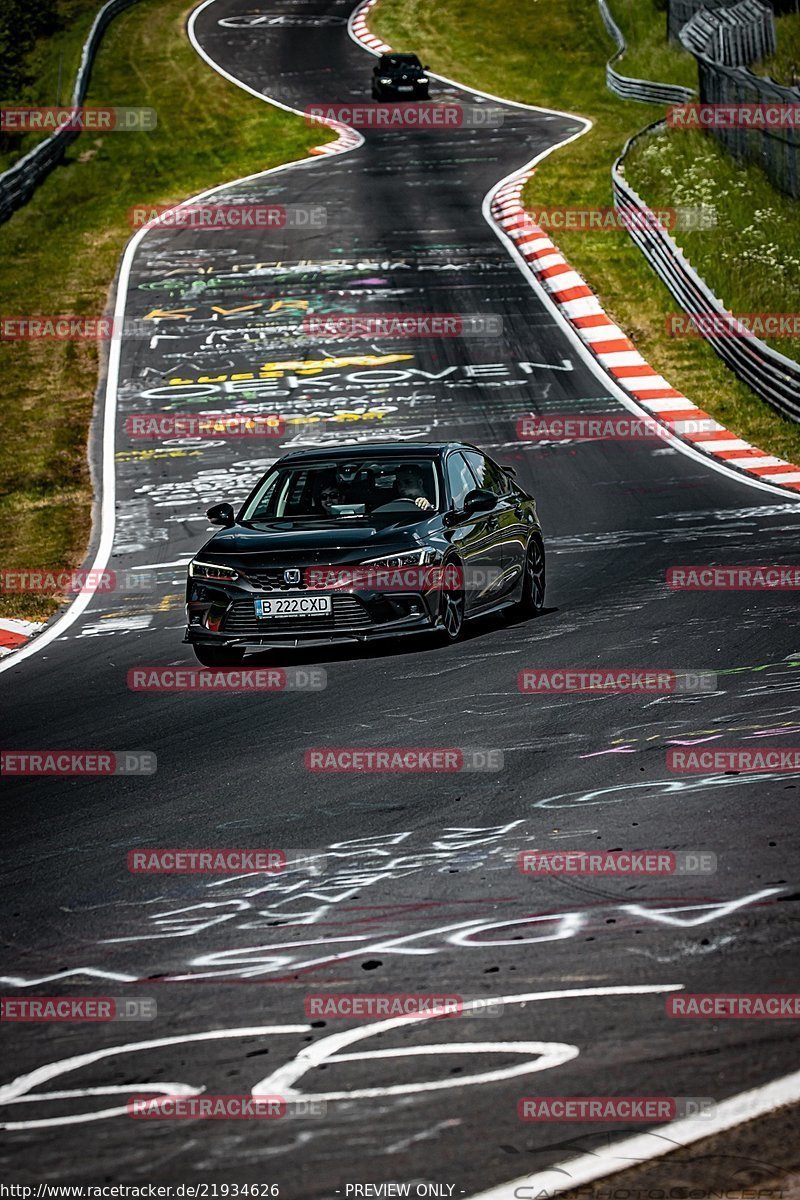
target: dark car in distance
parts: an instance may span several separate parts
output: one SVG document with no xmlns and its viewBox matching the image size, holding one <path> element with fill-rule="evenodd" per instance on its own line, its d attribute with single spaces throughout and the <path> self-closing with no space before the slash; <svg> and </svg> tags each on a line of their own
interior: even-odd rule
<svg viewBox="0 0 800 1200">
<path fill-rule="evenodd" d="M 416 54 L 404 53 L 390 53 L 381 55 L 378 63 L 373 70 L 372 83 L 372 98 L 377 100 L 398 99 L 429 99 L 429 82 L 426 71 Z"/>
<path fill-rule="evenodd" d="M 225 502 L 208 509 L 210 522 L 221 527 L 188 564 L 186 637 L 200 662 L 209 666 L 236 665 L 247 651 L 267 647 L 357 642 L 437 630 L 446 641 L 457 642 L 468 619 L 508 607 L 531 617 L 542 611 L 545 591 L 545 559 L 542 533 L 533 498 L 515 483 L 513 468 L 501 466 L 473 445 L 452 442 L 407 444 L 403 442 L 294 451 L 273 463 L 237 512 Z"/>
</svg>

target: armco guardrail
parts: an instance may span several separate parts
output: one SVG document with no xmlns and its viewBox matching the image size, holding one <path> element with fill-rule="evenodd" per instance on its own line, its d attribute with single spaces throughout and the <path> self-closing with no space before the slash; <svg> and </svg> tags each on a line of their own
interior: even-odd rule
<svg viewBox="0 0 800 1200">
<path fill-rule="evenodd" d="M 693 268 L 667 232 L 657 223 L 644 202 L 624 177 L 624 160 L 631 147 L 641 139 L 666 126 L 661 120 L 630 139 L 612 169 L 612 182 L 615 206 L 621 214 L 630 217 L 626 224 L 628 232 L 647 260 L 685 312 L 711 318 L 723 318 L 718 327 L 724 329 L 724 319 L 732 316 Z M 800 364 L 779 353 L 754 336 L 733 336 L 728 332 L 716 333 L 701 326 L 700 331 L 726 365 L 749 387 L 772 406 L 795 421 L 800 421 Z"/>
<path fill-rule="evenodd" d="M 614 66 L 625 53 L 627 46 L 624 36 L 614 20 L 608 7 L 607 0 L 598 0 L 598 5 L 602 19 L 606 29 L 618 48 L 606 66 L 606 83 L 609 90 L 619 98 L 663 105 L 680 104 L 694 99 L 695 93 L 690 89 L 680 86 L 661 83 L 625 76 L 616 71 Z"/>
<path fill-rule="evenodd" d="M 775 24 L 772 10 L 757 0 L 740 0 L 732 8 L 704 10 L 693 16 L 681 32 L 680 41 L 695 57 L 698 65 L 701 103 L 737 107 L 764 106 L 764 110 L 793 112 L 800 103 L 800 88 L 785 87 L 767 78 L 755 75 L 747 66 L 775 49 Z M 733 158 L 758 163 L 776 187 L 795 199 L 800 198 L 800 134 L 790 120 L 784 123 L 749 127 L 743 122 L 738 126 L 712 126 L 709 132 Z"/>
<path fill-rule="evenodd" d="M 0 176 L 0 223 L 8 219 L 15 210 L 26 203 L 41 180 L 62 160 L 67 148 L 79 135 L 77 131 L 64 128 L 57 131 L 36 146 Z M 98 47 L 106 29 L 114 17 L 138 0 L 110 0 L 98 12 L 84 45 L 70 106 L 77 107 L 83 103 L 88 89 L 91 70 Z"/>
<path fill-rule="evenodd" d="M 702 55 L 717 64 L 732 67 L 746 66 L 775 53 L 776 45 L 775 17 L 771 8 L 757 0 L 740 0 L 735 4 L 724 9 L 701 10 L 692 17 L 680 32 L 680 43 L 694 55 Z"/>
<path fill-rule="evenodd" d="M 740 0 L 668 0 L 668 34 L 671 41 L 677 42 L 682 30 L 688 21 L 700 11 L 728 8 L 737 4 Z M 799 12 L 798 0 L 767 0 L 772 10 L 777 15 Z"/>
<path fill-rule="evenodd" d="M 678 43 L 681 31 L 690 19 L 703 10 L 719 9 L 733 6 L 739 0 L 668 0 L 668 36 L 671 41 Z"/>
</svg>

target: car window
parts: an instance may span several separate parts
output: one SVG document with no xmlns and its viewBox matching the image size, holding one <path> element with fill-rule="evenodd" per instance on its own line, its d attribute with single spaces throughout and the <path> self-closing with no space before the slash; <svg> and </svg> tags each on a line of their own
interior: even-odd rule
<svg viewBox="0 0 800 1200">
<path fill-rule="evenodd" d="M 247 501 L 242 516 L 245 521 L 340 519 L 356 517 L 370 518 L 373 513 L 403 513 L 414 509 L 417 499 L 427 503 L 415 507 L 435 513 L 440 507 L 440 481 L 435 459 L 417 457 L 412 455 L 374 459 L 365 454 L 348 458 L 279 464 L 265 475 Z"/>
<path fill-rule="evenodd" d="M 463 510 L 466 495 L 476 487 L 476 481 L 465 459 L 461 453 L 452 453 L 447 460 L 447 474 L 449 487 L 454 507 L 458 511 Z"/>
<path fill-rule="evenodd" d="M 478 482 L 477 486 L 487 490 L 498 496 L 508 495 L 510 488 L 510 480 L 499 467 L 484 455 L 476 451 L 465 451 L 465 456 L 473 471 Z"/>
</svg>

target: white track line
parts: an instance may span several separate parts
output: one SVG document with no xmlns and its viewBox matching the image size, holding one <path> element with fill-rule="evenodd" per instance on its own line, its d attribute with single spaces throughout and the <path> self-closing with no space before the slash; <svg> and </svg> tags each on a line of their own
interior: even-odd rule
<svg viewBox="0 0 800 1200">
<path fill-rule="evenodd" d="M 470 1200 L 543 1200 L 611 1175 L 616 1174 L 733 1128 L 740 1124 L 771 1113 L 785 1106 L 800 1101 L 800 1070 L 767 1084 L 744 1092 L 718 1103 L 711 1115 L 686 1118 L 622 1140 L 606 1147 L 600 1145 L 592 1152 L 563 1161 L 546 1170 L 518 1178 L 496 1187 L 471 1195 Z"/>
<path fill-rule="evenodd" d="M 116 480 L 114 459 L 118 388 L 122 339 L 112 339 L 109 351 L 101 441 L 101 502 L 99 508 L 100 539 L 93 562 L 86 570 L 99 574 L 106 569 L 112 551 L 115 529 Z M 69 629 L 84 612 L 94 596 L 97 587 L 87 587 L 45 631 L 19 649 L 11 652 L 0 661 L 0 674 L 39 652 Z M 217 73 L 233 84 L 264 102 L 293 114 L 304 116 L 303 112 L 263 95 L 219 67 L 200 46 L 195 33 L 196 17 L 215 0 L 205 0 L 190 15 L 187 26 L 188 37 L 197 54 Z M 122 257 L 115 300 L 114 315 L 115 328 L 122 328 L 127 302 L 127 293 L 134 257 L 142 239 L 157 226 L 144 226 L 128 242 Z M 314 167 L 328 160 L 326 154 L 292 161 L 221 184 L 190 197 L 173 207 L 178 209 L 245 182 L 292 168 Z M 355 132 L 348 127 L 323 119 L 322 123 L 349 134 Z M 358 142 L 341 149 L 339 153 L 358 148 L 365 140 L 358 133 Z"/>
</svg>

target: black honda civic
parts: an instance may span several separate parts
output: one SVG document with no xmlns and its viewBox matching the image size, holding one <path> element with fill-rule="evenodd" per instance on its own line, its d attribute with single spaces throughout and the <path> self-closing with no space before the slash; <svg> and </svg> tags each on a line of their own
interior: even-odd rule
<svg viewBox="0 0 800 1200">
<path fill-rule="evenodd" d="M 351 642 L 436 631 L 445 641 L 458 641 L 469 618 L 512 606 L 521 614 L 536 615 L 545 603 L 545 562 L 543 540 L 534 500 L 515 483 L 513 468 L 497 464 L 476 447 L 458 442 L 405 444 L 401 442 L 297 451 L 278 460 L 259 481 L 238 512 L 225 502 L 208 509 L 210 522 L 221 526 L 188 565 L 186 638 L 201 663 L 210 666 L 236 665 L 247 651 L 265 647 Z"/>
<path fill-rule="evenodd" d="M 378 63 L 373 69 L 372 88 L 372 98 L 377 100 L 396 99 L 429 99 L 429 79 L 423 66 L 416 54 L 404 53 L 389 53 L 381 56 Z"/>
</svg>

